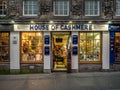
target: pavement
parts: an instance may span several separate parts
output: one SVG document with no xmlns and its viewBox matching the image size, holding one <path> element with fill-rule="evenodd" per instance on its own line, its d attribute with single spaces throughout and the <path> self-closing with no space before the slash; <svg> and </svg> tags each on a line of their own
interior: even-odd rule
<svg viewBox="0 0 120 90">
<path fill-rule="evenodd" d="M 55 73 L 45 74 L 28 74 L 10 75 L 0 75 L 0 90 L 120 90 L 120 72 L 87 72 L 73 73 L 57 72 L 53 72 Z"/>
</svg>

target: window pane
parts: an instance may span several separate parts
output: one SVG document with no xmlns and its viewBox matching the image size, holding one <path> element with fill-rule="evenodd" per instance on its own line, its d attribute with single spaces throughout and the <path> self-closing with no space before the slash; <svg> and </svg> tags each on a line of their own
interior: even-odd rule
<svg viewBox="0 0 120 90">
<path fill-rule="evenodd" d="M 94 39 L 100 39 L 100 33 L 94 33 Z"/>
<path fill-rule="evenodd" d="M 7 5 L 6 0 L 0 0 L 0 15 L 6 15 Z"/>
<path fill-rule="evenodd" d="M 94 40 L 94 60 L 96 61 L 100 60 L 100 40 Z"/>
<path fill-rule="evenodd" d="M 85 3 L 85 15 L 88 16 L 98 16 L 99 14 L 99 1 L 97 0 L 98 1 L 94 0 L 86 0 Z"/>
<path fill-rule="evenodd" d="M 70 1 L 61 1 L 57 0 L 59 1 L 54 1 L 54 8 L 55 12 L 54 10 L 56 16 L 57 15 L 68 15 L 69 13 L 68 12 L 69 8 L 69 4 L 67 3 Z"/>
<path fill-rule="evenodd" d="M 22 39 L 28 39 L 28 33 L 22 33 Z"/>
<path fill-rule="evenodd" d="M 42 51 L 43 47 L 43 39 L 42 32 L 27 32 L 20 34 L 22 35 L 21 46 L 21 51 L 22 57 L 21 61 L 24 63 L 25 62 L 30 63 L 28 62 L 32 63 L 36 62 L 39 63 L 43 62 L 43 55 L 42 57 L 43 53 L 43 49 Z"/>
<path fill-rule="evenodd" d="M 86 33 L 80 33 L 80 39 L 86 39 Z"/>
<path fill-rule="evenodd" d="M 80 40 L 80 60 L 86 60 L 86 40 Z"/>
<path fill-rule="evenodd" d="M 1 31 L 0 36 L 0 62 L 8 62 L 9 60 L 9 55 L 10 57 L 9 52 L 9 43 L 10 45 L 9 40 L 9 33 L 6 32 L 2 33 Z"/>
<path fill-rule="evenodd" d="M 120 0 L 116 0 L 116 15 L 118 15 L 119 17 L 120 13 Z"/>
<path fill-rule="evenodd" d="M 100 49 L 101 45 L 100 40 L 100 33 L 97 32 L 93 33 L 95 32 L 90 33 L 92 32 L 83 32 L 85 33 L 80 33 L 80 41 L 79 39 L 80 43 L 79 46 L 80 44 L 80 50 L 79 48 L 80 52 L 80 61 L 87 61 L 85 62 L 91 61 L 89 62 L 93 61 L 92 62 L 96 61 L 100 61 Z"/>
<path fill-rule="evenodd" d="M 38 5 L 37 2 L 38 4 L 37 0 L 26 0 L 28 1 L 25 0 L 24 3 L 24 14 L 27 15 L 37 15 L 38 13 Z"/>
<path fill-rule="evenodd" d="M 87 40 L 93 40 L 93 38 L 94 34 L 92 33 L 87 33 Z"/>
</svg>

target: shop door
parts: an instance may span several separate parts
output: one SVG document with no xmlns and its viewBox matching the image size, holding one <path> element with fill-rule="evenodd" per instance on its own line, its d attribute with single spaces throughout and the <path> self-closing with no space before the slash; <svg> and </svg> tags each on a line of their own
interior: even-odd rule
<svg viewBox="0 0 120 90">
<path fill-rule="evenodd" d="M 67 65 L 68 57 L 70 57 L 70 53 L 69 55 L 70 51 L 70 49 L 71 45 L 70 47 L 71 41 L 70 32 L 53 32 L 52 35 L 52 52 L 53 66 L 53 70 L 58 70 L 59 71 L 63 70 L 67 71 Z"/>
</svg>

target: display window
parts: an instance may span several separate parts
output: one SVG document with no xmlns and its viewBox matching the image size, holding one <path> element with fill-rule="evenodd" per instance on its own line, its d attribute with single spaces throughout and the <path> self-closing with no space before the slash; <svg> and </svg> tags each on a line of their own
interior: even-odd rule
<svg viewBox="0 0 120 90">
<path fill-rule="evenodd" d="M 42 32 L 22 32 L 21 35 L 21 63 L 43 63 L 43 36 Z"/>
<path fill-rule="evenodd" d="M 99 32 L 80 32 L 79 37 L 79 62 L 88 63 L 86 62 L 90 63 L 89 62 L 93 63 L 96 62 L 100 62 L 101 60 L 101 33 Z"/>
<path fill-rule="evenodd" d="M 120 64 L 120 32 L 116 32 L 115 35 L 115 62 L 119 62 Z"/>
<path fill-rule="evenodd" d="M 9 62 L 10 60 L 10 53 L 9 55 L 10 47 L 10 43 L 9 36 L 9 32 L 0 32 L 0 62 Z"/>
</svg>

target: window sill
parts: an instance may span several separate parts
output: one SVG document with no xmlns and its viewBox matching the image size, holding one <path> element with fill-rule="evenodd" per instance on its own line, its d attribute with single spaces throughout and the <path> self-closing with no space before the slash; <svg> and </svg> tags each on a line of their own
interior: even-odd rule
<svg viewBox="0 0 120 90">
<path fill-rule="evenodd" d="M 103 62 L 101 61 L 79 61 L 79 64 L 101 64 Z"/>
<path fill-rule="evenodd" d="M 0 15 L 0 17 L 5 17 L 7 15 Z"/>
<path fill-rule="evenodd" d="M 9 60 L 8 62 L 0 62 L 0 64 L 10 64 Z"/>
<path fill-rule="evenodd" d="M 68 17 L 70 15 L 55 15 L 53 16 L 60 17 Z"/>
<path fill-rule="evenodd" d="M 27 62 L 22 62 L 19 64 L 43 64 L 43 62 L 38 61 L 40 62 L 33 62 L 25 61 Z"/>
</svg>

